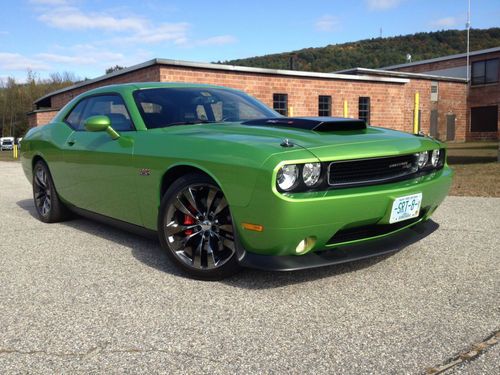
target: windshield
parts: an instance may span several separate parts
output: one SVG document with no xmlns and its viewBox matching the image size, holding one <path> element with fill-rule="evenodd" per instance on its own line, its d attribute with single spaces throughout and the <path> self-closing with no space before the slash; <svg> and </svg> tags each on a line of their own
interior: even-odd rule
<svg viewBox="0 0 500 375">
<path fill-rule="evenodd" d="M 227 89 L 211 88 L 154 88 L 134 91 L 134 98 L 147 128 L 158 128 L 177 125 L 220 122 L 232 122 L 245 121 L 254 119 L 283 117 L 255 99 L 241 92 Z"/>
</svg>

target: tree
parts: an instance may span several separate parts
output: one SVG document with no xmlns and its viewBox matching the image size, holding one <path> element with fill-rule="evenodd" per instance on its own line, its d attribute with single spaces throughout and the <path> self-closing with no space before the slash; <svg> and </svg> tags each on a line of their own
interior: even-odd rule
<svg viewBox="0 0 500 375">
<path fill-rule="evenodd" d="M 73 73 L 66 72 L 51 74 L 49 79 L 40 79 L 38 75 L 34 72 L 28 70 L 26 79 L 24 83 L 17 82 L 15 78 L 9 77 L 4 80 L 0 80 L 0 136 L 9 136 L 20 137 L 24 135 L 28 128 L 28 120 L 26 114 L 32 110 L 34 101 L 50 92 L 72 85 L 79 80 Z"/>
<path fill-rule="evenodd" d="M 116 65 L 113 67 L 107 68 L 105 71 L 106 74 L 109 74 L 114 72 L 117 71 L 124 69 L 125 69 L 125 67 L 117 65 Z"/>
<path fill-rule="evenodd" d="M 294 63 L 296 69 L 308 71 L 333 72 L 339 70 L 358 67 L 371 68 L 380 68 L 386 66 L 405 63 L 407 53 L 411 54 L 414 62 L 416 61 L 465 52 L 466 48 L 466 30 L 446 30 L 441 31 L 384 38 L 375 38 L 317 48 L 307 48 L 296 51 L 221 62 L 226 64 L 278 69 L 285 69 L 289 67 L 290 56 L 296 56 Z M 471 29 L 470 38 L 471 50 L 478 50 L 500 46 L 500 28 L 491 28 L 489 29 Z"/>
</svg>

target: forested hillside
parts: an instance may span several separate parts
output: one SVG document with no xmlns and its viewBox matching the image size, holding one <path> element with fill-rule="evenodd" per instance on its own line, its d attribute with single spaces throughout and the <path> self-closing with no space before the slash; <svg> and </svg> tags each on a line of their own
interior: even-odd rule
<svg viewBox="0 0 500 375">
<path fill-rule="evenodd" d="M 421 33 L 394 37 L 369 39 L 317 48 L 308 48 L 295 51 L 221 62 L 234 65 L 280 69 L 290 69 L 290 57 L 294 57 L 294 70 L 329 72 L 356 67 L 373 68 L 378 68 L 390 65 L 405 63 L 407 54 L 411 54 L 413 61 L 421 60 L 453 54 L 466 52 L 466 31 L 460 30 L 448 30 L 435 32 Z M 470 51 L 500 46 L 500 28 L 491 28 L 489 29 L 471 29 L 470 36 Z"/>
</svg>

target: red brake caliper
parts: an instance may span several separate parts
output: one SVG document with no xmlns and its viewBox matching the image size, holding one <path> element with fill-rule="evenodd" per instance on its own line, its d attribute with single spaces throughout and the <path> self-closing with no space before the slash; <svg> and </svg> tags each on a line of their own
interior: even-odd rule
<svg viewBox="0 0 500 375">
<path fill-rule="evenodd" d="M 185 225 L 190 225 L 194 224 L 194 220 L 191 216 L 187 215 L 186 214 L 183 223 Z M 192 229 L 189 229 L 184 231 L 185 235 L 189 236 L 190 235 L 194 232 L 193 231 Z"/>
</svg>

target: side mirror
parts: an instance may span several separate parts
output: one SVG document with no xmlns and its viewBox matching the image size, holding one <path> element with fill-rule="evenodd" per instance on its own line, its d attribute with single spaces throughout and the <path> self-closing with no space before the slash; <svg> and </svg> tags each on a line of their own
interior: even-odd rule
<svg viewBox="0 0 500 375">
<path fill-rule="evenodd" d="M 112 128 L 110 120 L 108 116 L 102 115 L 98 115 L 96 116 L 92 116 L 86 119 L 84 123 L 84 126 L 87 131 L 93 132 L 97 132 L 106 131 L 110 137 L 114 140 L 120 138 L 120 135 Z"/>
</svg>

